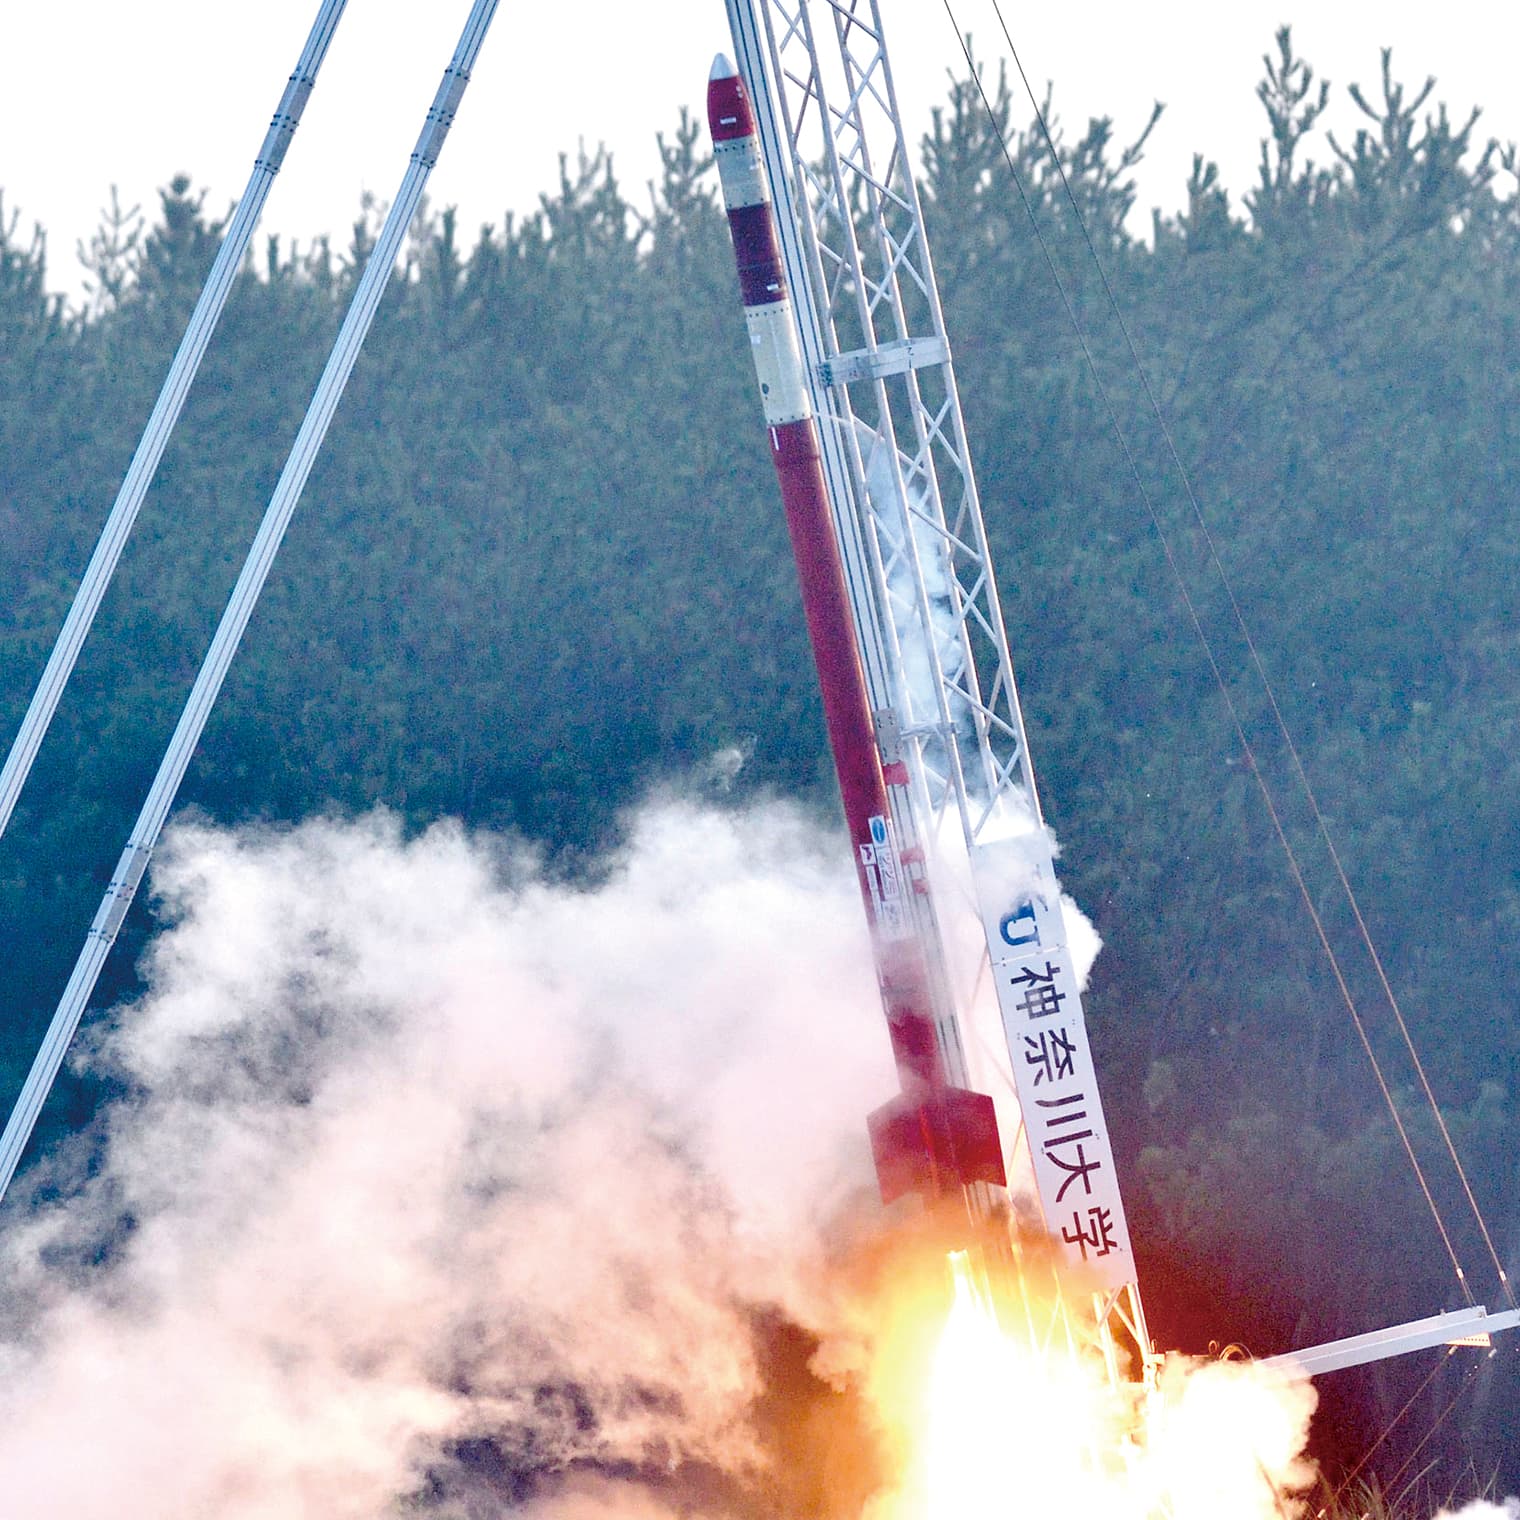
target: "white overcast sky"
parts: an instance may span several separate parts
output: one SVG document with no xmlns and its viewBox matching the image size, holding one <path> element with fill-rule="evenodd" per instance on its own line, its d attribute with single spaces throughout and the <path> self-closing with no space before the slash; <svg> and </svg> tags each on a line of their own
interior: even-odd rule
<svg viewBox="0 0 1520 1520">
<path fill-rule="evenodd" d="M 73 0 L 67 5 L 11 0 L 0 6 L 0 184 L 7 210 L 49 229 L 51 284 L 70 290 L 78 280 L 75 245 L 91 231 L 114 183 L 127 203 L 153 208 L 155 190 L 180 170 L 209 191 L 208 208 L 220 214 L 236 197 L 317 9 L 316 0 Z M 1332 122 L 1348 137 L 1357 117 L 1344 91 L 1351 80 L 1376 88 L 1379 47 L 1392 45 L 1397 73 L 1416 85 L 1432 72 L 1454 115 L 1483 104 L 1482 132 L 1520 140 L 1520 105 L 1513 78 L 1520 47 L 1520 5 L 1359 0 L 1089 0 L 1054 8 L 1005 0 L 1004 12 L 1032 80 L 1055 82 L 1057 110 L 1072 129 L 1096 112 L 1114 116 L 1121 135 L 1139 129 L 1154 98 L 1168 103 L 1141 181 L 1142 205 L 1176 209 L 1194 150 L 1218 159 L 1234 194 L 1248 187 L 1264 119 L 1252 92 L 1277 25 L 1291 22 L 1299 50 L 1334 86 Z M 504 0 L 429 192 L 434 206 L 458 204 L 466 233 L 510 208 L 531 209 L 556 176 L 558 151 L 605 140 L 630 191 L 654 174 L 656 132 L 672 128 L 682 104 L 699 108 L 712 53 L 728 46 L 722 0 Z M 264 228 L 304 242 L 326 230 L 342 243 L 364 191 L 390 199 L 468 8 L 466 0 L 351 0 L 296 140 L 267 206 Z M 942 0 L 882 0 L 904 107 L 922 124 L 961 58 Z M 951 0 L 987 59 L 1004 51 L 990 0 Z"/>
</svg>

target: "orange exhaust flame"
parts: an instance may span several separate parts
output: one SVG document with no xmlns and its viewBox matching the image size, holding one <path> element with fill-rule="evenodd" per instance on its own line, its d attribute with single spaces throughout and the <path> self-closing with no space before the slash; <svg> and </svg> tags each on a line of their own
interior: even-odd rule
<svg viewBox="0 0 1520 1520">
<path fill-rule="evenodd" d="M 1045 1346 L 1004 1328 L 970 1255 L 952 1251 L 948 1311 L 940 1278 L 939 1307 L 928 1324 L 927 1283 L 918 1282 L 917 1309 L 892 1317 L 873 1376 L 875 1402 L 901 1437 L 897 1491 L 872 1506 L 870 1520 L 1169 1520 L 1289 1520 L 1303 1511 L 1297 1497 L 1314 1476 L 1302 1453 L 1315 1397 L 1311 1387 L 1247 1363 L 1202 1363 L 1181 1356 L 1167 1359 L 1154 1390 L 1111 1386 L 1096 1347 L 1073 1347 L 1063 1335 Z"/>
<path fill-rule="evenodd" d="M 930 1373 L 922 1452 L 923 1520 L 971 1520 L 1019 1512 L 1041 1515 L 1095 1512 L 1102 1484 L 1093 1444 L 1105 1431 L 1117 1436 L 1113 1395 L 1099 1369 L 1085 1367 L 1062 1349 L 1036 1350 L 1005 1334 L 965 1252 L 950 1254 L 953 1297 Z"/>
</svg>

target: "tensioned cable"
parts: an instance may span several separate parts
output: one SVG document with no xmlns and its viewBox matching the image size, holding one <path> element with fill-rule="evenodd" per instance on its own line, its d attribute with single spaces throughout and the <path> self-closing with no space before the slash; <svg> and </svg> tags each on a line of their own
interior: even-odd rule
<svg viewBox="0 0 1520 1520">
<path fill-rule="evenodd" d="M 1220 583 L 1287 752 L 1363 944 L 1400 1033 L 1426 1099 L 1509 1304 L 1517 1308 L 1516 1297 L 1451 1136 L 1402 1011 L 1325 820 L 1305 768 L 1204 517 L 1188 471 L 1183 462 L 1080 209 L 1041 108 L 1014 45 L 999 0 L 992 0 L 993 8 L 1056 169 L 1153 414 L 1180 479 L 1193 516 L 1203 536 L 1211 564 Z"/>
<path fill-rule="evenodd" d="M 1469 1383 L 1473 1381 L 1482 1363 L 1476 1360 L 1465 1372 L 1454 1395 L 1431 1424 L 1425 1434 L 1385 1485 L 1385 1492 L 1391 1490 L 1428 1444 L 1464 1397 Z M 1389 1514 L 1397 1514 L 1403 1511 L 1403 1502 L 1418 1481 L 1430 1471 L 1439 1462 L 1428 1465 L 1414 1476 L 1406 1487 L 1389 1505 Z"/>
<path fill-rule="evenodd" d="M 191 758 L 279 548 L 391 274 L 405 236 L 470 77 L 470 72 L 499 0 L 475 0 L 465 28 L 431 106 L 401 185 L 370 255 L 292 448 L 142 809 L 91 926 L 62 999 L 0 1139 L 0 1199 L 4 1196 L 107 956 L 141 880 Z"/>
<path fill-rule="evenodd" d="M 1337 1486 L 1329 1503 L 1318 1512 L 1321 1517 L 1334 1510 L 1340 1499 L 1371 1459 L 1409 1412 L 1446 1365 L 1456 1348 L 1448 1347 L 1446 1357 L 1436 1361 L 1428 1373 L 1405 1403 L 1386 1425 L 1381 1433 Z"/>
<path fill-rule="evenodd" d="M 281 166 L 347 0 L 323 0 L 305 45 L 276 110 L 246 186 L 186 328 L 149 419 L 0 774 L 0 831 L 3 835 L 116 568 L 225 304 L 275 177 Z"/>
<path fill-rule="evenodd" d="M 1059 274 L 1007 144 L 997 126 L 996 117 L 949 0 L 941 0 L 961 45 L 970 73 L 1078 342 L 1115 438 L 1160 543 L 1188 615 L 1226 707 L 1231 724 L 1267 810 L 1273 828 L 1355 1028 L 1372 1067 L 1376 1081 L 1468 1305 L 1475 1303 L 1466 1275 L 1379 1063 L 1274 801 L 1197 610 L 1122 427 L 1068 293 Z"/>
<path fill-rule="evenodd" d="M 1208 558 L 1230 604 L 1230 612 L 1243 640 L 1272 714 L 1272 719 L 1292 761 L 1295 773 L 1315 821 L 1315 827 L 1335 870 L 1336 877 L 1356 925 L 1357 933 L 1376 973 L 1388 1007 L 1391 1011 L 1420 1082 L 1420 1090 L 1424 1093 L 1447 1153 L 1462 1185 L 1462 1190 L 1484 1241 L 1506 1299 L 1511 1307 L 1517 1307 L 1514 1293 L 1485 1219 L 1467 1177 L 1467 1171 L 1459 1158 L 1444 1116 L 1436 1099 L 1417 1049 L 1400 1005 L 1390 982 L 1371 932 L 1362 916 L 1362 907 L 1341 860 L 1341 854 L 1336 848 L 1313 788 L 1309 782 L 1309 776 L 1277 700 L 1277 695 L 1252 637 L 1234 590 L 1210 531 L 1193 487 L 1193 480 L 1172 437 L 1172 432 L 1151 383 L 1151 378 L 1142 362 L 1134 341 L 1108 278 L 1108 273 L 1087 228 L 1087 222 L 1072 192 L 1072 185 L 1050 134 L 1050 130 L 1031 85 L 1013 40 L 999 0 L 993 0 L 993 11 L 1003 32 L 1003 37 L 1029 100 L 1035 111 L 1035 119 L 1040 125 L 1040 131 L 1069 201 L 1100 281 L 1104 284 L 1104 292 L 1125 341 L 1125 347 L 1137 373 L 1148 402 L 1166 445 L 1166 449 L 1181 480 L 1190 507 L 1208 550 Z"/>
</svg>

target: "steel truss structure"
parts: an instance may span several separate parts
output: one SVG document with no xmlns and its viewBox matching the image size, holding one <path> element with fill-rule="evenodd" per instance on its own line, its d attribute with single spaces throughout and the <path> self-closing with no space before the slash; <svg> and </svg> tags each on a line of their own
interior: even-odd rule
<svg viewBox="0 0 1520 1520">
<path fill-rule="evenodd" d="M 931 872 L 948 857 L 974 885 L 1016 1073 L 1012 1005 L 1048 972 L 1064 976 L 1051 1008 L 1064 1001 L 1080 1037 L 1080 1000 L 1068 966 L 1059 966 L 1066 939 L 942 310 L 877 0 L 726 0 L 740 68 L 754 100 L 851 597 L 859 645 L 906 861 Z M 1092 1304 L 1113 1377 L 1142 1376 L 1154 1363 L 1116 1189 L 1108 1206 L 1063 1235 L 1051 1203 L 1062 1193 L 1039 1175 L 1040 1149 L 1025 1119 L 1006 1148 L 1038 1182 L 1048 1231 L 1087 1261 L 1088 1245 L 1123 1243 Z M 952 1079 L 961 1080 L 968 988 L 950 989 L 941 1024 Z M 1005 896 L 1010 852 L 1026 877 L 1039 883 L 1022 906 Z M 944 946 L 931 894 L 918 901 L 926 944 Z M 1027 918 L 1029 933 L 1013 934 L 1008 925 Z"/>
<path fill-rule="evenodd" d="M 880 708 L 900 715 L 900 740 L 919 760 L 924 821 L 936 830 L 954 813 L 969 843 L 1006 828 L 1009 817 L 1039 819 L 1038 804 L 939 296 L 875 0 L 823 0 L 831 48 L 822 47 L 807 0 L 765 0 L 729 8 L 759 14 L 776 115 L 776 160 L 768 165 L 777 202 L 801 235 L 785 253 L 805 278 L 792 280 L 813 375 L 815 404 L 837 445 L 835 488 L 853 521 L 841 524 L 852 571 L 870 582 L 873 604 L 889 613 L 872 632 L 867 674 Z"/>
</svg>

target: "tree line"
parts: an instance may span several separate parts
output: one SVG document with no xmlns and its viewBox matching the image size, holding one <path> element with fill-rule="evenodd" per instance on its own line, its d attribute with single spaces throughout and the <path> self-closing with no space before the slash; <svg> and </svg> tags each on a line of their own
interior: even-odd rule
<svg viewBox="0 0 1520 1520">
<path fill-rule="evenodd" d="M 1236 201 L 1200 155 L 1179 210 L 1133 236 L 1135 146 L 1097 119 L 1075 138 L 1023 118 L 1005 81 L 956 82 L 924 141 L 921 182 L 1036 764 L 1070 888 L 1104 934 L 1089 1014 L 1161 1338 L 1200 1343 L 1227 1321 L 1272 1346 L 1430 1312 L 1450 1299 L 1450 1277 L 1304 904 L 1317 909 L 1443 1197 L 1456 1198 L 1297 776 L 1308 778 L 1480 1197 L 1515 1245 L 1515 1162 L 1506 1141 L 1520 1035 L 1513 1002 L 1520 923 L 1520 533 L 1520 216 L 1515 154 L 1398 80 L 1386 53 L 1351 142 L 1319 136 L 1328 91 L 1281 33 L 1258 91 L 1267 121 L 1257 181 Z M 443 814 L 531 836 L 574 872 L 615 839 L 619 808 L 728 747 L 747 756 L 733 795 L 776 789 L 834 807 L 809 651 L 753 399 L 724 220 L 703 135 L 684 117 L 662 143 L 663 174 L 646 196 L 626 192 L 604 152 L 569 157 L 536 212 L 468 233 L 451 211 L 426 212 L 412 236 L 181 800 L 227 822 L 389 806 L 417 825 Z M 0 1074 L 19 1085 L 258 519 L 379 223 L 368 204 L 344 244 L 266 241 L 245 268 L 0 859 L 9 964 Z M 78 310 L 48 292 L 46 241 L 0 212 L 0 724 L 14 732 L 219 241 L 216 208 L 181 175 L 148 219 L 112 205 L 85 255 L 90 297 Z M 49 1110 L 50 1135 L 84 1124 L 100 1094 L 76 1081 Z M 148 915 L 137 913 L 100 997 L 128 992 Z M 1266 779 L 1304 875 L 1296 884 L 1254 777 Z M 1258 665 L 1298 746 L 1280 740 Z M 1325 1281 L 1327 1242 L 1356 1246 Z"/>
</svg>

